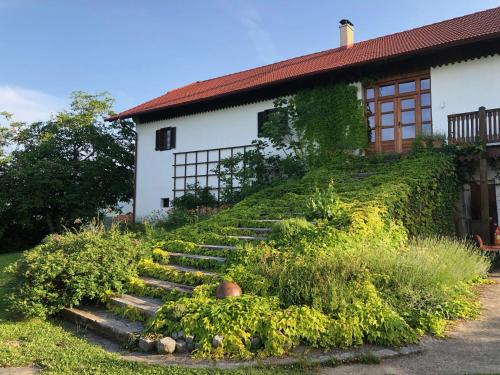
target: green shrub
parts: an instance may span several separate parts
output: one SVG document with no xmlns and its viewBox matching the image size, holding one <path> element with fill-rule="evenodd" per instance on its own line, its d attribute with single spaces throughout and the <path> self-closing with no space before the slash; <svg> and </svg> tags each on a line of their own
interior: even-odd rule
<svg viewBox="0 0 500 375">
<path fill-rule="evenodd" d="M 312 194 L 307 203 L 308 209 L 308 217 L 318 219 L 323 219 L 331 221 L 333 225 L 340 226 L 346 226 L 349 222 L 349 207 L 344 203 L 342 203 L 338 194 L 334 188 L 334 182 L 332 181 L 326 189 L 318 189 Z"/>
<path fill-rule="evenodd" d="M 172 203 L 174 208 L 184 210 L 196 210 L 197 208 L 202 206 L 207 207 L 216 207 L 218 204 L 217 200 L 214 195 L 210 193 L 210 187 L 200 187 L 196 184 L 194 185 L 189 185 L 186 193 L 181 196 L 174 199 Z"/>
<path fill-rule="evenodd" d="M 474 317 L 479 310 L 473 294 L 470 290 L 470 285 L 484 277 L 490 265 L 490 261 L 467 242 L 445 238 L 433 238 L 413 239 L 407 248 L 398 252 L 388 252 L 383 248 L 373 247 L 370 253 L 366 254 L 365 261 L 374 275 L 375 283 L 386 299 L 406 320 L 413 327 L 422 332 L 428 332 L 438 335 L 442 334 L 448 320 Z"/>
<path fill-rule="evenodd" d="M 13 309 L 27 316 L 35 316 L 42 317 L 56 313 L 65 307 L 78 306 L 82 301 L 103 299 L 110 291 L 120 293 L 129 277 L 136 273 L 137 264 L 145 251 L 144 246 L 136 240 L 133 234 L 120 232 L 116 227 L 106 230 L 100 225 L 90 225 L 77 231 L 67 231 L 60 235 L 50 235 L 38 246 L 31 250 L 24 253 L 22 258 L 10 269 L 15 273 L 18 290 L 11 296 Z"/>
</svg>

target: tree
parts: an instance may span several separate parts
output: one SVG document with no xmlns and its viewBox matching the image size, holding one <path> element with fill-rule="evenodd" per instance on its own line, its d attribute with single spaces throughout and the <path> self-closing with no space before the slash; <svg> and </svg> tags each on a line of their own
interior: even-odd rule
<svg viewBox="0 0 500 375">
<path fill-rule="evenodd" d="M 0 121 L 0 163 L 2 162 L 5 155 L 4 149 L 8 144 L 12 133 L 10 128 L 6 126 L 5 125 L 4 127 Z M 2 118 L 8 122 L 10 122 L 12 118 L 12 114 L 4 111 L 0 113 L 0 120 L 2 120 Z"/>
<path fill-rule="evenodd" d="M 64 226 L 72 226 L 76 219 L 87 219 L 96 216 L 100 210 L 116 205 L 118 201 L 129 200 L 132 196 L 134 149 L 135 132 L 131 121 L 120 121 L 108 122 L 104 120 L 112 114 L 113 99 L 106 93 L 92 95 L 76 91 L 72 96 L 72 102 L 69 110 L 61 112 L 48 121 L 29 124 L 18 124 L 10 146 L 12 150 L 7 161 L 0 165 L 0 229 L 14 226 L 18 229 L 38 228 L 46 232 L 57 232 Z"/>
</svg>

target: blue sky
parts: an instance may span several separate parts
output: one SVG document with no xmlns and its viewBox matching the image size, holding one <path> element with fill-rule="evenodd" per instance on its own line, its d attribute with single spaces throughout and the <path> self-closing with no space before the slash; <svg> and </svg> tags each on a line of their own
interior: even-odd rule
<svg viewBox="0 0 500 375">
<path fill-rule="evenodd" d="M 346 1 L 310 0 L 183 0 L 0 0 L 0 110 L 12 112 L 18 120 L 29 121 L 48 118 L 49 114 L 67 105 L 69 94 L 76 89 L 91 92 L 109 91 L 116 99 L 115 110 L 119 111 L 143 102 L 181 85 L 289 58 L 339 46 L 338 21 L 343 18 L 349 18 L 355 25 L 355 40 L 360 41 L 489 8 L 500 6 L 500 0 L 421 0 L 417 1 L 387 0 L 350 0 Z"/>
</svg>

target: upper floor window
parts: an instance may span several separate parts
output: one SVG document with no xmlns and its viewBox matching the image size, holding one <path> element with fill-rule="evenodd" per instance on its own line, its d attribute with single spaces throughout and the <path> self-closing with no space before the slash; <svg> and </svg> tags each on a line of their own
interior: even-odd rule
<svg viewBox="0 0 500 375">
<path fill-rule="evenodd" d="M 166 127 L 168 128 L 163 128 L 156 130 L 156 135 L 155 150 L 160 151 L 168 150 L 176 148 L 176 127 Z"/>
<path fill-rule="evenodd" d="M 283 116 L 282 120 L 280 117 L 280 122 L 283 126 L 288 125 L 288 115 L 286 111 L 283 111 L 283 109 L 273 108 L 274 109 L 270 109 L 260 112 L 259 111 L 257 115 L 258 119 L 258 137 L 265 137 L 264 132 L 264 124 L 270 119 L 270 115 L 277 112 L 278 111 L 282 111 L 281 113 Z"/>
</svg>

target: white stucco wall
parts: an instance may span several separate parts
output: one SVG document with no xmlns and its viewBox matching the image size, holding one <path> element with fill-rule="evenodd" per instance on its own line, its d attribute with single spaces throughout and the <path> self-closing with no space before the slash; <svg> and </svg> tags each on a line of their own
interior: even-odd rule
<svg viewBox="0 0 500 375">
<path fill-rule="evenodd" d="M 136 219 L 140 220 L 161 209 L 161 198 L 173 198 L 173 167 L 174 160 L 173 153 L 200 150 L 248 145 L 257 137 L 257 113 L 264 110 L 273 108 L 273 101 L 269 100 L 256 103 L 166 120 L 141 124 L 137 125 L 138 141 L 136 207 Z M 155 130 L 165 127 L 176 127 L 176 148 L 168 151 L 155 151 Z"/>
<path fill-rule="evenodd" d="M 431 68 L 431 85 L 433 128 L 434 133 L 442 133 L 447 134 L 448 129 L 447 120 L 447 116 L 450 114 L 476 111 L 481 106 L 488 108 L 500 108 L 500 55 L 496 55 L 488 57 Z"/>
</svg>

